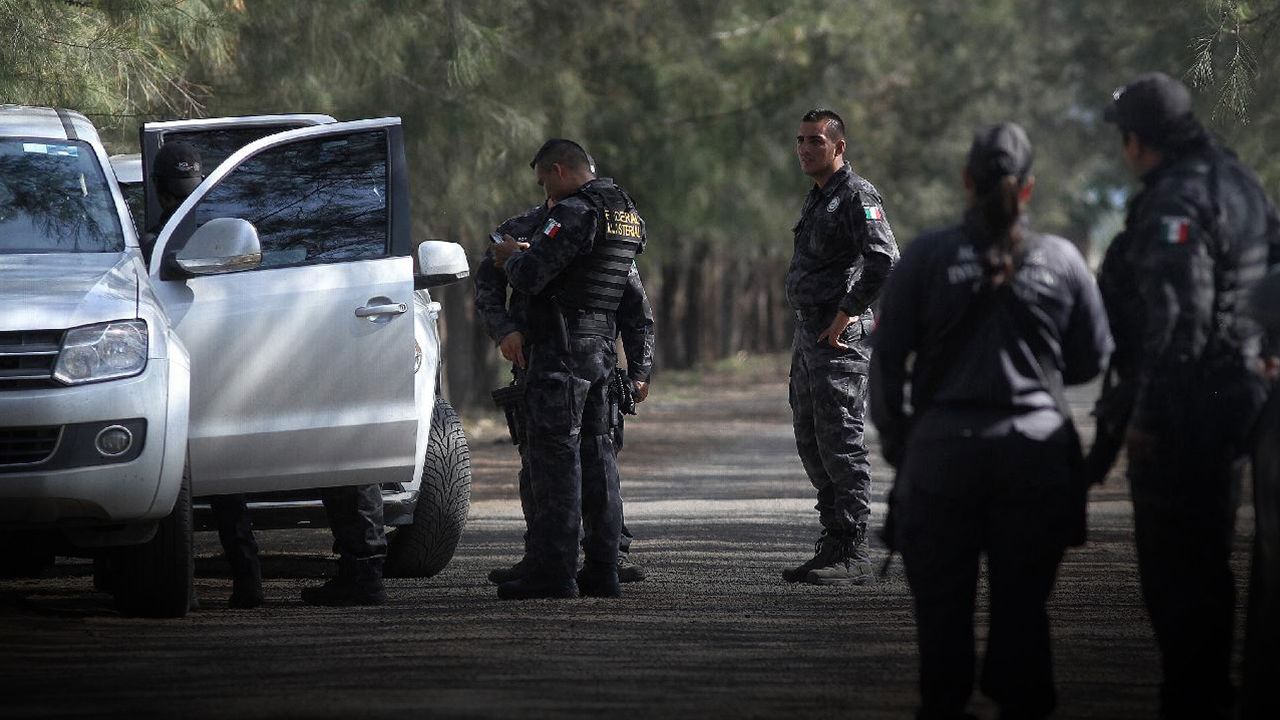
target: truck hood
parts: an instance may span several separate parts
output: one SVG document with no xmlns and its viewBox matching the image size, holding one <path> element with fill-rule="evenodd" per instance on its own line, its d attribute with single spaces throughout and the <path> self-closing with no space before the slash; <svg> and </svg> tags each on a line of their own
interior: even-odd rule
<svg viewBox="0 0 1280 720">
<path fill-rule="evenodd" d="M 138 317 L 138 267 L 132 254 L 124 253 L 0 254 L 0 330 L 64 329 L 94 323 Z"/>
</svg>

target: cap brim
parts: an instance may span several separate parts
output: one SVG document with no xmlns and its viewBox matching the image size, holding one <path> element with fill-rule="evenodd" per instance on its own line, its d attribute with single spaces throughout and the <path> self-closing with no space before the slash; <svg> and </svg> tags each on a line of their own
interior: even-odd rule
<svg viewBox="0 0 1280 720">
<path fill-rule="evenodd" d="M 181 177 L 179 178 L 163 178 L 161 181 L 161 187 L 171 194 L 185 196 L 193 192 L 204 179 L 199 177 Z"/>
</svg>

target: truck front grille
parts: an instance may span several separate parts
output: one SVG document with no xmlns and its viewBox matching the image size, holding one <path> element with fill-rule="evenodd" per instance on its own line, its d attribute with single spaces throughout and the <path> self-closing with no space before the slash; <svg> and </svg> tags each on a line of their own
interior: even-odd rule
<svg viewBox="0 0 1280 720">
<path fill-rule="evenodd" d="M 35 465 L 45 462 L 51 458 L 56 450 L 62 431 L 62 427 L 37 427 L 35 428 L 0 428 L 0 467 Z"/>
<path fill-rule="evenodd" d="M 11 390 L 60 386 L 53 380 L 53 373 L 61 347 L 63 330 L 39 330 L 35 331 L 0 331 L 0 390 Z"/>
</svg>

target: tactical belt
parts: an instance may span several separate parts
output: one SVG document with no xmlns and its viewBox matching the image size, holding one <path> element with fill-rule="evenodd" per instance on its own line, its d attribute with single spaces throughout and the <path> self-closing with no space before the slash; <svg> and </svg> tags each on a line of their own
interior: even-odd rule
<svg viewBox="0 0 1280 720">
<path fill-rule="evenodd" d="M 811 306 L 794 308 L 794 314 L 797 320 L 804 323 L 816 318 L 821 318 L 829 315 L 834 316 L 836 308 L 835 304 L 826 306 Z"/>
</svg>

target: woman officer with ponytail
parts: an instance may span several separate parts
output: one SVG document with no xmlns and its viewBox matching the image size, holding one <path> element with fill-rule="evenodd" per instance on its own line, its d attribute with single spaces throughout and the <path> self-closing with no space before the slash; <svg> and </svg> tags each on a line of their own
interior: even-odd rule
<svg viewBox="0 0 1280 720">
<path fill-rule="evenodd" d="M 922 235 L 908 245 L 884 292 L 871 365 L 871 415 L 880 433 L 886 457 L 897 469 L 890 545 L 902 552 L 918 625 L 922 703 L 917 718 L 964 718 L 975 675 L 973 616 L 980 555 L 987 554 L 991 604 L 989 641 L 981 675 L 981 690 L 1001 707 L 1001 718 L 1046 717 L 1056 705 L 1046 605 L 1065 546 L 1083 541 L 1084 491 L 1076 479 L 1081 450 L 1062 396 L 1062 387 L 1095 378 L 1112 346 L 1096 283 L 1077 250 L 1065 239 L 1032 232 L 1023 217 L 1033 189 L 1031 145 L 1021 127 L 1009 122 L 982 130 L 974 139 L 962 176 L 969 205 L 961 224 Z"/>
</svg>

